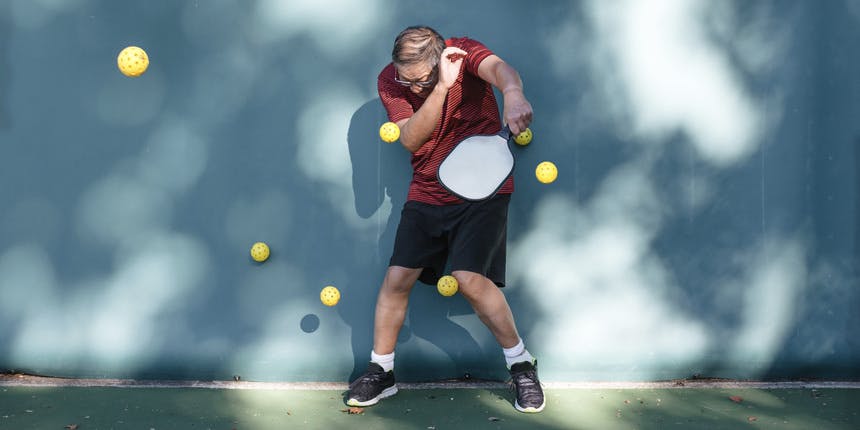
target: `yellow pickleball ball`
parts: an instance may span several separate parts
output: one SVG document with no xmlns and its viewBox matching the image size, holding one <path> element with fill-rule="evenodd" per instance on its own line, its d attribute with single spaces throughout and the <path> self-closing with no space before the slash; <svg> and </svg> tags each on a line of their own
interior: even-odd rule
<svg viewBox="0 0 860 430">
<path fill-rule="evenodd" d="M 555 164 L 549 161 L 545 161 L 538 164 L 535 171 L 536 176 L 538 180 L 542 183 L 547 184 L 555 181 L 558 175 L 558 170 Z"/>
<path fill-rule="evenodd" d="M 338 289 L 333 286 L 326 286 L 321 290 L 320 295 L 320 299 L 323 304 L 327 306 L 335 306 L 339 302 L 340 298 L 340 293 Z"/>
<path fill-rule="evenodd" d="M 250 250 L 250 254 L 253 260 L 260 262 L 267 260 L 270 255 L 270 250 L 267 244 L 261 242 L 257 242 L 252 245 Z"/>
<path fill-rule="evenodd" d="M 515 143 L 522 146 L 528 145 L 532 140 L 533 134 L 530 128 L 526 128 L 526 129 L 517 135 L 514 139 Z"/>
<path fill-rule="evenodd" d="M 135 46 L 129 46 L 122 50 L 117 57 L 117 62 L 119 70 L 125 75 L 129 77 L 138 77 L 144 73 L 147 69 L 149 64 L 148 56 L 144 50 Z"/>
<path fill-rule="evenodd" d="M 437 282 L 437 289 L 440 294 L 444 296 L 451 296 L 457 293 L 458 289 L 458 282 L 455 277 L 450 275 L 446 275 L 439 278 Z"/>
<path fill-rule="evenodd" d="M 396 123 L 392 122 L 386 122 L 380 127 L 379 132 L 380 138 L 387 143 L 391 143 L 396 141 L 400 136 L 400 130 Z"/>
</svg>

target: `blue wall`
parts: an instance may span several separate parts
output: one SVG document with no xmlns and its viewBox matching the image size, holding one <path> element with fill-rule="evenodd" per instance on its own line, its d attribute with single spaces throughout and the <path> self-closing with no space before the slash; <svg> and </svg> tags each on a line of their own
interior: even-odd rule
<svg viewBox="0 0 860 430">
<path fill-rule="evenodd" d="M 411 172 L 405 149 L 379 141 L 377 127 L 387 119 L 376 95 L 375 77 L 388 60 L 394 35 L 408 24 L 427 23 L 446 35 L 480 39 L 520 71 L 535 112 L 533 144 L 517 150 L 516 190 L 510 211 L 507 295 L 528 348 L 539 358 L 544 380 L 654 380 L 698 375 L 739 378 L 860 377 L 860 292 L 858 288 L 860 118 L 860 3 L 787 1 L 543 1 L 538 3 L 375 1 L 147 1 L 70 0 L 63 2 L 16 0 L 0 4 L 0 368 L 61 376 L 270 380 L 275 381 L 346 381 L 364 369 L 371 347 L 373 309 Z M 504 380 L 502 352 L 460 295 L 447 299 L 421 284 L 414 290 L 397 353 L 398 378 L 405 381 L 471 376 Z M 127 45 L 143 46 L 152 61 L 147 73 L 135 80 L 116 69 L 116 54 Z M 551 159 L 561 170 L 557 181 L 546 186 L 534 180 L 534 165 Z M 273 254 L 263 265 L 251 261 L 247 251 L 256 240 L 268 242 Z M 317 295 L 326 284 L 339 287 L 343 300 L 334 308 L 323 307 Z"/>
</svg>

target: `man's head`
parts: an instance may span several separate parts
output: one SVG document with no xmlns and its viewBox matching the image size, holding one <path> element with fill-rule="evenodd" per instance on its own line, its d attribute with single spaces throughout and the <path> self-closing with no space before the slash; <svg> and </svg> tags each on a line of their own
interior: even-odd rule
<svg viewBox="0 0 860 430">
<path fill-rule="evenodd" d="M 408 86 L 414 93 L 426 95 L 431 92 L 438 79 L 438 62 L 442 53 L 446 46 L 444 38 L 432 28 L 424 26 L 413 26 L 405 29 L 397 36 L 392 53 L 392 61 L 395 68 L 395 79 L 403 85 Z"/>
</svg>

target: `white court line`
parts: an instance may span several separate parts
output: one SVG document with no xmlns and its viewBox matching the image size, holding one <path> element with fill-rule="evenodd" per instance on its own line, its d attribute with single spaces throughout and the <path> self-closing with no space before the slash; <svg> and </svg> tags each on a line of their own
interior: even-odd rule
<svg viewBox="0 0 860 430">
<path fill-rule="evenodd" d="M 205 381 L 106 379 L 55 378 L 24 375 L 0 375 L 0 386 L 9 387 L 101 387 L 124 388 L 182 388 L 260 390 L 348 390 L 348 384 L 344 382 L 265 382 L 243 381 Z M 860 381 L 778 381 L 774 382 L 762 381 L 708 380 L 679 380 L 678 381 L 640 382 L 542 382 L 542 386 L 547 389 L 733 389 L 860 389 Z M 409 383 L 397 383 L 399 389 L 492 389 L 507 388 L 508 384 L 504 382 L 484 381 L 443 381 L 439 382 Z"/>
</svg>

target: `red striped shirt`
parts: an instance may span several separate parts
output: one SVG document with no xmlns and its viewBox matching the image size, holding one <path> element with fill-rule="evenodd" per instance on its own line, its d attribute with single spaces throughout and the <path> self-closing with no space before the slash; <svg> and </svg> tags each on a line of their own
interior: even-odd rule
<svg viewBox="0 0 860 430">
<path fill-rule="evenodd" d="M 447 94 L 441 117 L 430 138 L 419 150 L 412 155 L 413 176 L 409 189 L 407 199 L 434 205 L 460 204 L 462 200 L 448 192 L 438 181 L 437 172 L 440 164 L 459 142 L 465 138 L 474 135 L 497 133 L 502 128 L 498 107 L 492 86 L 477 75 L 478 64 L 493 53 L 480 42 L 467 38 L 452 38 L 445 41 L 448 46 L 455 46 L 467 52 L 459 77 Z M 387 111 L 389 119 L 394 123 L 409 118 L 421 107 L 425 100 L 411 92 L 410 88 L 401 85 L 394 80 L 394 65 L 389 63 L 378 76 L 378 88 L 380 99 Z M 513 176 L 510 176 L 499 190 L 498 194 L 510 194 L 514 191 Z"/>
</svg>

